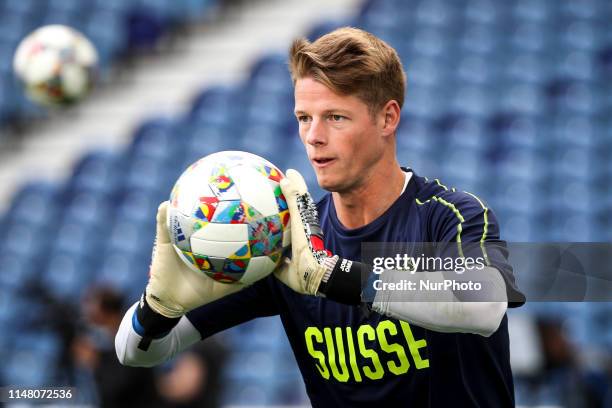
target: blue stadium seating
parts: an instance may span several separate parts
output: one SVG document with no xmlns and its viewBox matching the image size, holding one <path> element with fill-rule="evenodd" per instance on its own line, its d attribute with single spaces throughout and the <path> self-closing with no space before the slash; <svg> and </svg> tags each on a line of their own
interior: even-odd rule
<svg viewBox="0 0 612 408">
<path fill-rule="evenodd" d="M 7 251 L 7 252 L 0 253 L 0 288 L 9 291 L 19 292 L 23 290 L 26 285 L 36 276 L 36 270 L 34 266 L 33 259 L 22 255 L 11 253 Z"/>
<path fill-rule="evenodd" d="M 130 252 L 132 248 L 110 248 L 100 252 L 100 255 L 95 264 L 90 265 L 95 276 L 92 283 L 113 287 L 121 291 L 130 302 L 139 297 L 142 293 L 148 278 L 148 269 L 153 242 L 149 242 L 144 251 L 136 252 Z M 138 241 L 148 241 L 137 238 Z M 136 250 L 140 249 L 143 245 L 141 244 Z"/>
<path fill-rule="evenodd" d="M 23 37 L 38 27 L 49 24 L 62 24 L 69 25 L 83 32 L 94 44 L 98 52 L 100 68 L 99 76 L 102 81 L 109 79 L 111 65 L 129 48 L 150 49 L 159 41 L 160 37 L 179 23 L 193 21 L 206 15 L 219 0 L 86 0 L 82 1 L 68 0 L 2 0 L 0 4 L 0 91 L 0 126 L 18 120 L 40 117 L 45 114 L 43 110 L 26 101 L 17 89 L 8 92 L 1 74 L 9 74 L 13 78 L 10 66 L 16 46 Z"/>
<path fill-rule="evenodd" d="M 1 368 L 4 377 L 10 379 L 12 384 L 19 384 L 24 387 L 45 387 L 55 384 L 54 377 L 60 349 L 59 339 L 51 332 L 41 332 L 28 336 L 21 336 L 17 347 L 7 356 Z"/>
<path fill-rule="evenodd" d="M 69 252 L 56 251 L 46 255 L 45 264 L 43 270 L 39 278 L 45 288 L 54 298 L 61 299 L 69 303 L 78 304 L 81 296 L 92 281 L 92 274 L 88 265 L 93 261 L 82 255 Z"/>
<path fill-rule="evenodd" d="M 325 34 L 332 31 L 337 28 L 347 26 L 353 26 L 357 23 L 351 19 L 344 19 L 342 20 L 327 20 L 318 23 L 311 27 L 309 31 L 305 37 L 309 40 L 313 41 Z"/>
<path fill-rule="evenodd" d="M 43 225 L 53 218 L 55 210 L 55 202 L 58 192 L 57 186 L 48 183 L 36 182 L 32 182 L 23 186 L 13 199 L 11 208 L 7 217 L 16 224 L 21 224 L 37 226 L 38 225 Z"/>
<path fill-rule="evenodd" d="M 119 176 L 125 165 L 124 158 L 121 154 L 108 151 L 96 150 L 88 153 L 75 165 L 72 175 L 68 182 L 68 191 L 89 191 L 106 195 L 110 194 L 117 186 L 119 182 Z"/>
<path fill-rule="evenodd" d="M 605 0 L 568 1 L 530 0 L 494 1 L 368 0 L 354 19 L 321 22 L 307 34 L 312 40 L 338 26 L 356 25 L 376 33 L 396 47 L 407 70 L 407 95 L 396 143 L 400 164 L 413 167 L 418 174 L 442 179 L 445 184 L 476 193 L 493 209 L 501 223 L 502 237 L 511 242 L 566 241 L 612 241 L 612 192 L 607 184 L 612 172 L 608 159 L 612 153 L 612 31 L 609 25 L 612 3 Z M 74 300 L 91 283 L 111 284 L 135 300 L 145 284 L 155 225 L 156 206 L 167 197 L 173 182 L 189 164 L 201 157 L 220 150 L 241 149 L 265 156 L 282 168 L 292 167 L 302 171 L 314 197 L 322 196 L 298 135 L 292 112 L 292 88 L 284 55 L 266 54 L 254 61 L 245 82 L 230 86 L 214 86 L 201 90 L 193 99 L 189 113 L 177 118 L 147 118 L 134 132 L 132 143 L 122 152 L 93 151 L 83 157 L 64 187 L 35 182 L 25 186 L 15 197 L 0 227 L 0 329 L 18 320 L 8 302 L 33 305 L 19 293 L 30 280 L 41 279 L 56 297 Z M 234 350 L 239 350 L 228 366 L 226 377 L 232 391 L 225 398 L 228 404 L 288 404 L 300 398 L 294 390 L 302 386 L 277 318 L 255 320 L 222 334 Z M 82 27 L 101 50 L 106 67 L 128 46 L 148 46 L 172 25 L 189 18 L 193 11 L 204 12 L 210 2 L 157 0 L 92 0 Z M 610 304 L 534 304 L 524 309 L 542 318 L 565 319 L 579 347 L 611 347 Z M 30 30 L 34 21 L 72 21 L 86 6 L 75 0 L 48 0 L 48 7 L 32 11 L 27 2 L 0 0 L 0 10 L 8 12 L 0 24 L 0 56 L 8 56 L 21 36 Z M 10 71 L 10 58 L 0 59 L 0 122 L 31 108 L 19 95 Z M 30 371 L 21 371 L 12 358 L 0 375 L 0 380 L 18 378 L 35 383 L 50 380 Z M 41 358 L 42 364 L 53 365 L 52 347 L 37 346 L 23 358 Z M 549 388 L 533 401 L 553 400 L 554 394 Z M 522 276 L 525 285 L 541 283 L 538 276 Z M 517 393 L 528 393 L 517 385 Z"/>
</svg>

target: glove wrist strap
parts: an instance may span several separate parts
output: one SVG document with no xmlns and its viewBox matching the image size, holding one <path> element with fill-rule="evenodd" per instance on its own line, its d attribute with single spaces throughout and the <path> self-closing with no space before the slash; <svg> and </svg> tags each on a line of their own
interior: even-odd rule
<svg viewBox="0 0 612 408">
<path fill-rule="evenodd" d="M 138 346 L 141 349 L 146 351 L 153 339 L 161 338 L 165 336 L 177 325 L 181 317 L 173 318 L 168 318 L 154 311 L 147 302 L 146 291 L 142 296 L 139 305 L 136 310 L 132 321 L 134 330 L 143 337 Z"/>
<path fill-rule="evenodd" d="M 325 274 L 324 278 L 321 282 L 318 292 L 327 298 L 342 303 L 352 305 L 359 305 L 361 302 L 361 287 L 362 273 L 369 273 L 369 268 L 365 264 L 337 257 L 332 257 L 337 259 L 327 280 L 328 273 Z"/>
</svg>

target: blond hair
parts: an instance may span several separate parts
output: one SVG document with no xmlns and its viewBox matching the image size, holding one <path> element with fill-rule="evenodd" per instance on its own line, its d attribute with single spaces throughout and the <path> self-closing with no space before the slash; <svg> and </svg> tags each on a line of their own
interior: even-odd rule
<svg viewBox="0 0 612 408">
<path fill-rule="evenodd" d="M 403 104 L 406 83 L 405 74 L 400 60 L 396 51 L 386 43 L 372 34 L 360 29 L 349 27 L 343 27 L 324 35 L 313 42 L 303 38 L 294 41 L 289 51 L 289 68 L 294 85 L 299 78 L 311 77 L 337 93 L 343 95 L 355 95 L 367 105 L 371 113 L 375 113 L 391 100 L 395 100 L 401 108 Z"/>
</svg>

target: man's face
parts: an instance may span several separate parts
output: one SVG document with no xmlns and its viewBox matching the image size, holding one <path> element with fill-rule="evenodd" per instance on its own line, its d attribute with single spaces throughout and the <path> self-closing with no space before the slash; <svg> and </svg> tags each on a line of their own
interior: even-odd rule
<svg viewBox="0 0 612 408">
<path fill-rule="evenodd" d="M 295 115 L 298 120 L 300 137 L 305 146 L 310 161 L 315 171 L 319 185 L 326 190 L 336 192 L 346 192 L 360 186 L 368 172 L 377 161 L 381 159 L 384 147 L 383 138 L 381 134 L 380 118 L 373 119 L 366 104 L 355 96 L 338 95 L 324 85 L 308 77 L 295 81 Z"/>
</svg>

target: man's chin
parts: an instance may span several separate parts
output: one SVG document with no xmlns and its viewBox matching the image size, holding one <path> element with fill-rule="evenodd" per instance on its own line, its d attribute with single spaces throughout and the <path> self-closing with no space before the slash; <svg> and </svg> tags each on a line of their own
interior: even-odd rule
<svg viewBox="0 0 612 408">
<path fill-rule="evenodd" d="M 320 187 L 325 190 L 331 192 L 335 192 L 337 187 L 337 186 L 331 179 L 330 181 L 328 177 L 317 177 L 317 181 Z"/>
<path fill-rule="evenodd" d="M 317 177 L 317 181 L 320 187 L 325 190 L 329 192 L 340 192 L 344 189 L 342 189 L 342 185 L 336 180 L 332 180 L 328 177 Z"/>
</svg>

